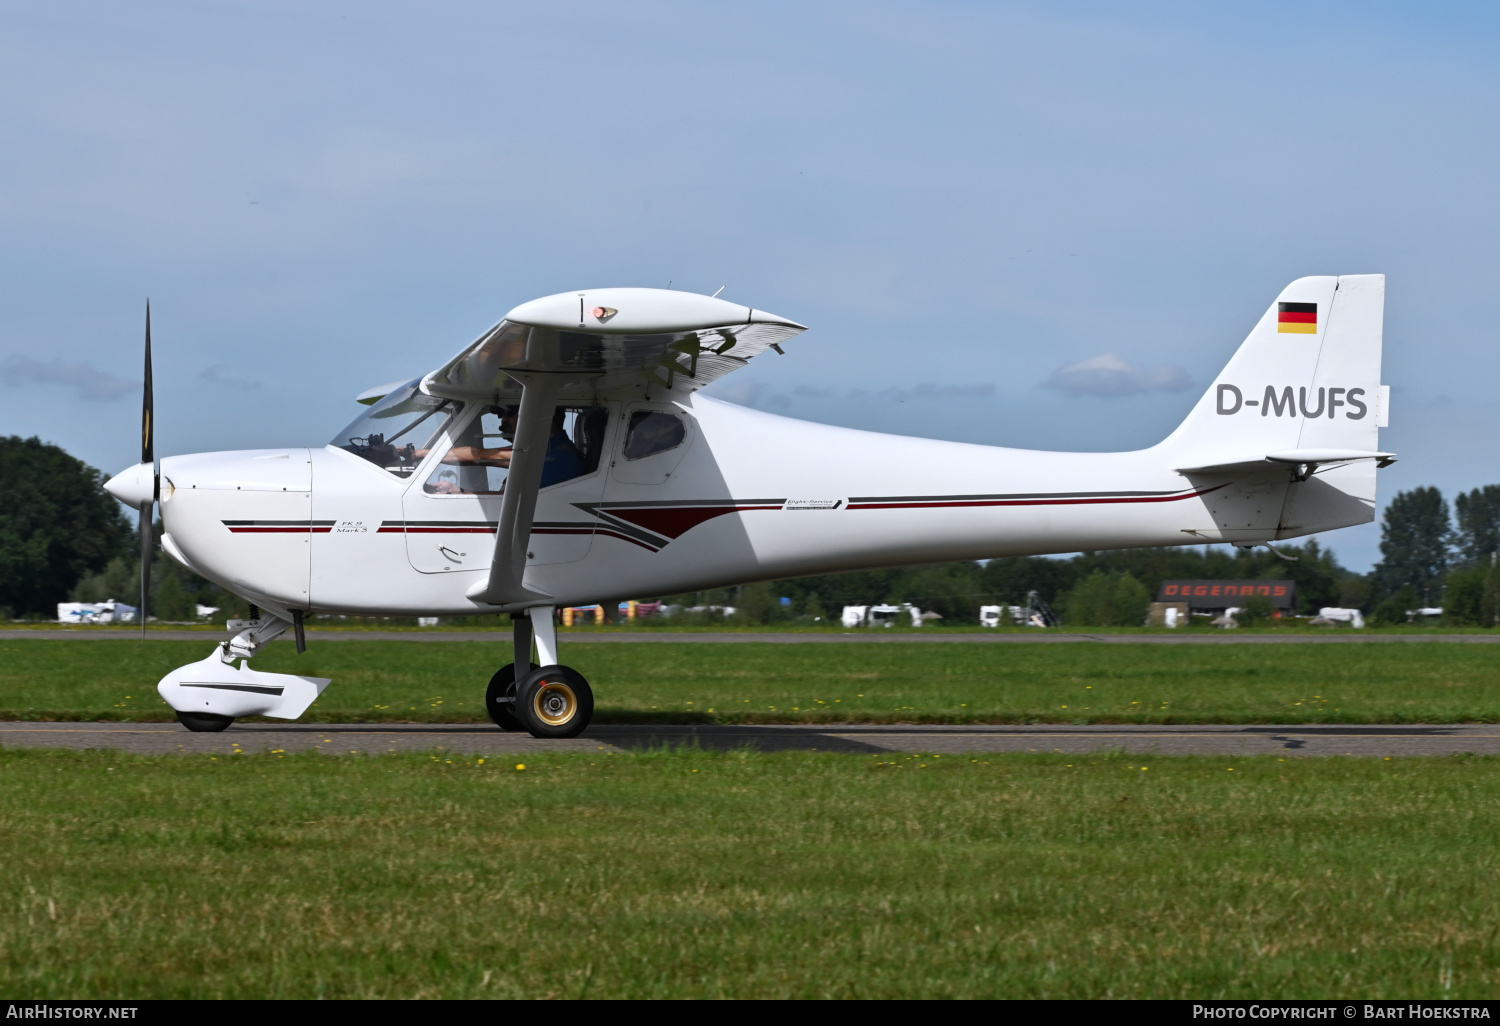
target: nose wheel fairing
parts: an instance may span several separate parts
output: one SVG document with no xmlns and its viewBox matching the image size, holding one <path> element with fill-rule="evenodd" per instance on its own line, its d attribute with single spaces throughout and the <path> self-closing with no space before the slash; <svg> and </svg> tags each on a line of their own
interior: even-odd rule
<svg viewBox="0 0 1500 1026">
<path fill-rule="evenodd" d="M 217 651 L 205 659 L 177 668 L 166 675 L 158 685 L 158 693 L 176 712 L 206 716 L 235 718 L 257 716 L 291 720 L 300 718 L 329 684 L 331 679 L 256 671 L 242 661 L 238 667 L 226 665 Z"/>
</svg>

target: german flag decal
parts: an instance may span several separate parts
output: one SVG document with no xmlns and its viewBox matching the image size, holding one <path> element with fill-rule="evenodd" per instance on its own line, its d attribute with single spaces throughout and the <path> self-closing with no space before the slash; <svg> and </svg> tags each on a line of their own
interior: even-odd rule
<svg viewBox="0 0 1500 1026">
<path fill-rule="evenodd" d="M 1278 333 L 1298 333 L 1317 334 L 1317 303 L 1278 302 Z"/>
</svg>

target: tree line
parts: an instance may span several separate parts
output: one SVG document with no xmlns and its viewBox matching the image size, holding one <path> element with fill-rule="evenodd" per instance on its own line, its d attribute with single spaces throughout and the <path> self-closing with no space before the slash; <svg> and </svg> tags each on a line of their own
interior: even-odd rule
<svg viewBox="0 0 1500 1026">
<path fill-rule="evenodd" d="M 1444 621 L 1455 625 L 1494 626 L 1500 623 L 1500 510 L 1500 485 L 1489 485 L 1456 495 L 1452 509 L 1436 487 L 1424 487 L 1398 493 L 1387 508 L 1382 522 L 1381 561 L 1369 575 L 1373 611 L 1378 622 L 1405 622 L 1407 609 L 1442 607 Z"/>
<path fill-rule="evenodd" d="M 1079 625 L 1140 625 L 1165 579 L 1295 579 L 1303 608 L 1362 603 L 1367 599 L 1369 584 L 1339 564 L 1332 553 L 1313 539 L 1301 545 L 1277 546 L 1298 560 L 1289 562 L 1263 549 L 1243 550 L 1209 546 L 1147 548 L 1084 553 L 1065 559 L 1049 557 L 1011 557 L 782 580 L 740 588 L 687 594 L 669 599 L 676 605 L 734 605 L 740 618 L 758 623 L 838 617 L 845 605 L 908 603 L 940 614 L 947 625 L 977 625 L 980 605 L 1024 605 L 1033 590 L 1061 615 L 1063 622 Z"/>
<path fill-rule="evenodd" d="M 106 476 L 56 446 L 34 438 L 0 437 L 0 618 L 55 619 L 58 602 L 118 600 L 133 607 L 139 603 L 139 532 L 119 503 L 102 488 Z M 198 604 L 221 608 L 220 616 L 246 614 L 249 604 L 165 557 L 157 541 L 151 579 L 151 616 L 170 621 L 192 621 Z"/>
</svg>

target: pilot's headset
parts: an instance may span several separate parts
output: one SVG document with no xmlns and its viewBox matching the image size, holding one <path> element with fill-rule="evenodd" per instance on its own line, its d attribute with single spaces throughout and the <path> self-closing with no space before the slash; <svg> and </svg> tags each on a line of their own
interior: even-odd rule
<svg viewBox="0 0 1500 1026">
<path fill-rule="evenodd" d="M 519 407 L 508 405 L 494 407 L 499 422 L 502 435 L 507 441 L 513 441 L 519 414 Z"/>
</svg>

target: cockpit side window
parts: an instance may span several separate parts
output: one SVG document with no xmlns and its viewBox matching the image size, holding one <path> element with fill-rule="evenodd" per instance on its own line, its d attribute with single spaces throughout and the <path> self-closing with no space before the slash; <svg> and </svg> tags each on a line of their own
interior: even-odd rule
<svg viewBox="0 0 1500 1026">
<path fill-rule="evenodd" d="M 414 380 L 382 398 L 335 437 L 331 444 L 369 461 L 400 478 L 409 476 L 455 417 L 462 413 L 463 403 L 424 394 L 418 390 L 419 380 Z"/>
<path fill-rule="evenodd" d="M 631 414 L 622 453 L 626 460 L 639 460 L 677 447 L 684 441 L 686 434 L 684 423 L 680 417 L 674 414 L 657 411 L 638 411 Z"/>
<path fill-rule="evenodd" d="M 454 437 L 452 446 L 434 468 L 423 486 L 425 493 L 437 495 L 501 495 L 508 476 L 516 419 L 516 408 L 512 406 L 487 406 Z"/>
<path fill-rule="evenodd" d="M 502 495 L 510 466 L 517 413 L 516 406 L 487 406 L 454 438 L 453 445 L 435 467 L 422 488 L 430 495 Z M 554 412 L 541 484 L 543 488 L 593 473 L 598 467 L 609 415 L 604 407 L 557 407 Z"/>
</svg>

